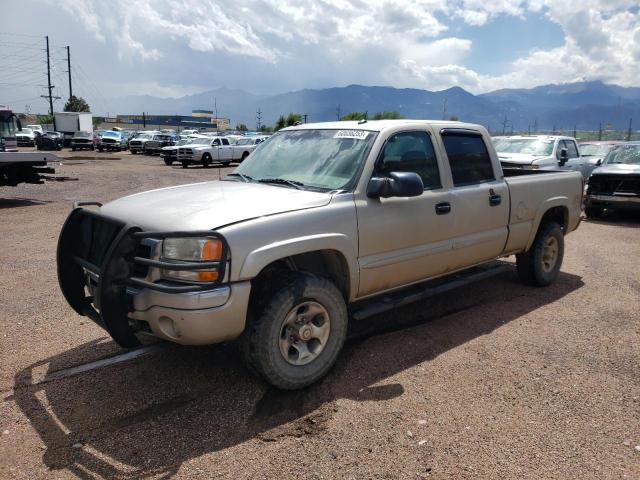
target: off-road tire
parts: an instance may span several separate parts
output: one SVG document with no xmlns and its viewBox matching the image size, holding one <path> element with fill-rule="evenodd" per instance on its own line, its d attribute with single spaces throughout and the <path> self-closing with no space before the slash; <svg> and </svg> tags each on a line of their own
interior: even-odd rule
<svg viewBox="0 0 640 480">
<path fill-rule="evenodd" d="M 212 161 L 212 158 L 210 154 L 209 153 L 205 153 L 202 158 L 202 162 L 203 168 L 207 168 L 211 165 Z"/>
<path fill-rule="evenodd" d="M 587 218 L 595 219 L 600 218 L 602 217 L 604 210 L 602 207 L 597 207 L 591 206 L 585 208 L 585 214 Z"/>
<path fill-rule="evenodd" d="M 168 159 L 164 159 L 164 161 L 165 165 L 170 166 L 173 164 L 173 160 Z"/>
<path fill-rule="evenodd" d="M 344 343 L 347 331 L 348 315 L 345 301 L 340 291 L 330 280 L 312 274 L 301 272 L 293 272 L 281 276 L 281 281 L 271 288 L 263 289 L 260 293 L 263 297 L 252 299 L 246 327 L 240 339 L 241 351 L 249 369 L 263 377 L 267 382 L 279 389 L 290 390 L 303 388 L 322 378 L 333 366 Z M 280 351 L 279 342 L 283 322 L 289 311 L 302 302 L 311 300 L 321 304 L 330 316 L 330 333 L 324 348 L 315 359 L 305 365 L 292 365 L 285 360 Z"/>
<path fill-rule="evenodd" d="M 249 152 L 243 152 L 243 154 L 242 154 L 240 162 L 242 162 L 249 156 Z"/>
<path fill-rule="evenodd" d="M 182 161 L 181 164 L 184 169 L 188 168 L 189 164 L 190 163 L 186 161 Z"/>
<path fill-rule="evenodd" d="M 527 252 L 516 255 L 516 262 L 518 275 L 521 281 L 526 284 L 536 286 L 547 286 L 551 284 L 556 280 L 561 268 L 564 252 L 564 236 L 561 227 L 555 222 L 546 222 L 540 226 L 533 243 L 531 247 Z M 557 256 L 554 267 L 548 271 L 545 270 L 543 259 L 546 242 L 553 236 L 557 243 Z"/>
</svg>

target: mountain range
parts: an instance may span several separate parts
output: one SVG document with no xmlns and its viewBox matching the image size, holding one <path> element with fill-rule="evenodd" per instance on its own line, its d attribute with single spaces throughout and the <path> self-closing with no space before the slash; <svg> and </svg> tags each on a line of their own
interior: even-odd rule
<svg viewBox="0 0 640 480">
<path fill-rule="evenodd" d="M 528 89 L 506 89 L 475 95 L 459 87 L 453 87 L 439 92 L 417 89 L 354 85 L 322 89 L 308 89 L 273 95 L 257 95 L 240 90 L 221 88 L 177 98 L 162 98 L 146 95 L 114 98 L 109 102 L 112 110 L 124 114 L 168 114 L 189 115 L 193 109 L 212 109 L 215 100 L 219 117 L 230 118 L 231 124 L 244 123 L 251 128 L 255 127 L 258 108 L 262 113 L 262 124 L 273 125 L 279 116 L 290 112 L 306 114 L 308 122 L 329 121 L 352 111 L 368 112 L 370 116 L 379 111 L 396 111 L 406 118 L 437 119 L 455 117 L 462 121 L 484 124 L 493 131 L 536 129 L 541 130 L 562 129 L 597 130 L 602 123 L 603 128 L 628 129 L 630 119 L 634 118 L 636 127 L 640 127 L 640 88 L 618 86 L 597 81 L 546 85 Z"/>
</svg>

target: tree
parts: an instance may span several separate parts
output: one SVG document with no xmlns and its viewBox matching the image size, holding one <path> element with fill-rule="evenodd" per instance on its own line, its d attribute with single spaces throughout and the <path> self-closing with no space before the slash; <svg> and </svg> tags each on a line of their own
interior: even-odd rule
<svg viewBox="0 0 640 480">
<path fill-rule="evenodd" d="M 375 120 L 392 119 L 401 119 L 403 118 L 398 111 L 384 111 L 382 112 L 378 112 L 374 115 L 373 119 Z"/>
<path fill-rule="evenodd" d="M 340 118 L 340 121 L 344 121 L 357 120 L 367 119 L 369 113 L 365 112 L 351 112 Z"/>
<path fill-rule="evenodd" d="M 51 113 L 46 115 L 37 115 L 37 123 L 41 125 L 52 125 L 54 122 L 54 117 Z"/>
<path fill-rule="evenodd" d="M 90 112 L 90 108 L 87 102 L 83 98 L 72 95 L 67 102 L 64 107 L 64 111 L 71 112 Z"/>
<path fill-rule="evenodd" d="M 459 117 L 454 115 L 455 116 L 451 116 L 449 119 L 449 120 L 454 121 L 459 121 Z"/>
<path fill-rule="evenodd" d="M 299 114 L 297 114 L 290 112 L 286 119 L 286 125 L 288 126 L 292 126 L 296 124 L 297 123 L 302 121 L 302 116 Z"/>
<path fill-rule="evenodd" d="M 235 129 L 238 131 L 248 131 L 248 130 L 247 126 L 243 123 L 240 123 L 236 125 Z"/>
<path fill-rule="evenodd" d="M 260 130 L 261 132 L 266 133 L 270 133 L 274 131 L 274 127 L 272 127 L 265 125 L 261 125 Z"/>
<path fill-rule="evenodd" d="M 281 129 L 286 127 L 286 118 L 282 115 L 281 114 L 276 123 L 275 130 L 277 131 Z"/>
</svg>

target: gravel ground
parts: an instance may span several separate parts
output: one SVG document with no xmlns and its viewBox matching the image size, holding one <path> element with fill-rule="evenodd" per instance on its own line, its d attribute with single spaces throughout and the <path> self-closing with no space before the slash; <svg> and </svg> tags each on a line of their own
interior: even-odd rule
<svg viewBox="0 0 640 480">
<path fill-rule="evenodd" d="M 198 348 L 161 344 L 143 357 L 66 377 L 50 374 L 122 353 L 95 324 L 71 311 L 59 291 L 56 280 L 55 249 L 59 231 L 73 200 L 108 200 L 147 189 L 219 178 L 217 169 L 167 167 L 157 158 L 116 154 L 67 154 L 56 174 L 78 180 L 0 189 L 0 477 L 5 478 L 326 478 L 420 479 L 425 478 L 640 478 L 640 217 L 614 216 L 598 222 L 586 221 L 567 240 L 564 270 L 556 284 L 543 290 L 520 285 L 513 271 L 351 326 L 350 339 L 334 370 L 324 381 L 301 392 L 275 392 L 244 369 L 233 344 Z"/>
</svg>

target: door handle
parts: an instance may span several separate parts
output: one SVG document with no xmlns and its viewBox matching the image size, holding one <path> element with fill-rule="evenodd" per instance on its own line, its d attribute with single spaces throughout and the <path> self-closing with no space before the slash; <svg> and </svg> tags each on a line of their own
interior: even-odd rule
<svg viewBox="0 0 640 480">
<path fill-rule="evenodd" d="M 436 203 L 435 208 L 436 214 L 439 215 L 448 214 L 451 210 L 451 204 L 448 202 L 441 202 L 437 204 Z"/>
<path fill-rule="evenodd" d="M 501 204 L 501 199 L 502 199 L 501 195 L 495 194 L 491 195 L 490 196 L 489 202 L 491 206 L 496 206 Z"/>
</svg>

